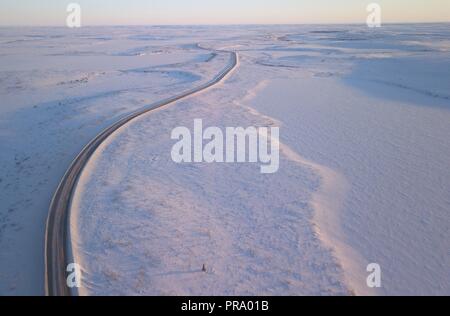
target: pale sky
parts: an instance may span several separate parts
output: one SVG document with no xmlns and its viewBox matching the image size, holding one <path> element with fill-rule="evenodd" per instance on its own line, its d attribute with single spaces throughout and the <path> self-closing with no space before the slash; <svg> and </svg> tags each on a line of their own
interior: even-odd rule
<svg viewBox="0 0 450 316">
<path fill-rule="evenodd" d="M 380 4 L 382 9 L 382 23 L 401 22 L 450 22 L 450 0 L 295 0 L 80 0 L 76 1 L 56 0 L 0 0 L 0 25 L 55 25 L 64 26 L 67 15 L 66 8 L 70 2 L 81 4 L 83 25 L 136 25 L 159 24 L 298 24 L 321 23 L 365 23 L 367 15 L 366 6 L 373 2 Z"/>
</svg>

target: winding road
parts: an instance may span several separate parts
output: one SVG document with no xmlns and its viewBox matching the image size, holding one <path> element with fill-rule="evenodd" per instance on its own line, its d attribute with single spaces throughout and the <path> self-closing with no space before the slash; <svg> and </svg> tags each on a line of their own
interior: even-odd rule
<svg viewBox="0 0 450 316">
<path fill-rule="evenodd" d="M 66 279 L 67 275 L 66 268 L 71 261 L 72 255 L 70 247 L 70 237 L 68 231 L 70 208 L 73 193 L 80 175 L 91 156 L 102 142 L 118 129 L 127 123 L 143 114 L 173 103 L 190 96 L 208 89 L 222 82 L 238 65 L 238 54 L 234 52 L 222 50 L 215 50 L 215 52 L 226 53 L 230 53 L 230 61 L 224 69 L 212 79 L 201 85 L 169 98 L 152 104 L 130 114 L 107 128 L 90 141 L 73 161 L 63 177 L 53 197 L 50 205 L 46 228 L 45 245 L 45 283 L 46 295 L 55 296 L 69 296 L 74 294 L 66 284 Z"/>
</svg>

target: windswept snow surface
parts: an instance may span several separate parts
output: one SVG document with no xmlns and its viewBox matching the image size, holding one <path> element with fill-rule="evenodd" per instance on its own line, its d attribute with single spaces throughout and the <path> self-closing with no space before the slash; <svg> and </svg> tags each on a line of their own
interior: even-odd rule
<svg viewBox="0 0 450 316">
<path fill-rule="evenodd" d="M 44 294 L 44 233 L 50 200 L 59 182 L 70 163 L 87 143 L 104 128 L 133 111 L 208 81 L 211 73 L 218 72 L 229 59 L 228 54 L 221 54 L 198 47 L 197 43 L 207 37 L 201 29 L 197 29 L 195 34 L 188 28 L 173 30 L 169 27 L 120 27 L 71 29 L 67 28 L 25 28 L 0 28 L 0 295 L 35 295 Z"/>
<path fill-rule="evenodd" d="M 0 294 L 44 294 L 44 231 L 50 199 L 68 166 L 85 144 L 105 127 L 137 109 L 199 85 L 213 78 L 229 62 L 229 55 L 215 52 L 213 48 L 238 51 L 240 58 L 239 66 L 224 82 L 207 91 L 135 119 L 115 133 L 97 151 L 82 174 L 74 196 L 70 219 L 70 233 L 75 259 L 83 268 L 81 294 L 198 294 L 339 295 L 354 294 L 450 294 L 450 91 L 450 24 L 388 25 L 374 29 L 359 26 L 83 27 L 79 29 L 57 28 L 0 28 Z M 194 118 L 203 119 L 204 126 L 280 126 L 280 170 L 274 174 L 260 174 L 259 164 L 175 164 L 171 159 L 171 130 L 178 126 L 192 127 Z M 367 263 L 379 263 L 382 270 L 382 288 L 370 290 L 366 285 Z"/>
<path fill-rule="evenodd" d="M 70 221 L 70 231 L 75 260 L 83 267 L 81 295 L 118 294 L 235 295 L 432 294 L 450 294 L 450 137 L 450 33 L 448 24 L 390 25 L 375 29 L 359 26 L 258 26 L 193 28 L 204 36 L 203 46 L 236 50 L 240 57 L 239 67 L 225 82 L 205 92 L 140 117 L 121 128 L 98 149 L 81 175 L 73 200 Z M 179 126 L 193 127 L 193 119 L 202 118 L 204 126 L 280 126 L 280 170 L 274 174 L 260 174 L 258 164 L 176 164 L 171 159 L 171 130 Z M 366 283 L 368 263 L 378 263 L 381 267 L 382 288 L 370 289 Z M 166 29 L 165 37 L 171 38 L 179 29 Z M 153 46 L 154 40 L 148 37 L 144 45 Z"/>
</svg>

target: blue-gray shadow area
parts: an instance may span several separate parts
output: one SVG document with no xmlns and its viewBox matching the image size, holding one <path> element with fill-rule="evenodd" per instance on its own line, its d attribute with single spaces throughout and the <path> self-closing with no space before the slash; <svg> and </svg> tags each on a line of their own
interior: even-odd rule
<svg viewBox="0 0 450 316">
<path fill-rule="evenodd" d="M 450 110 L 450 56 L 446 56 L 439 52 L 422 53 L 421 56 L 372 59 L 362 60 L 356 61 L 352 72 L 342 79 L 347 84 L 377 98 L 402 102 L 419 106 L 434 107 Z"/>
</svg>

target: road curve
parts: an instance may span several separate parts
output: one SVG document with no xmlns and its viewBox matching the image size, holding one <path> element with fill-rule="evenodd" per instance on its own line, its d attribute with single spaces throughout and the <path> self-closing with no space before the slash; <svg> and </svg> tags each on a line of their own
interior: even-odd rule
<svg viewBox="0 0 450 316">
<path fill-rule="evenodd" d="M 235 52 L 220 50 L 216 50 L 216 52 L 225 52 L 230 54 L 230 62 L 219 74 L 209 81 L 199 86 L 186 91 L 180 94 L 147 106 L 121 119 L 104 130 L 91 141 L 84 148 L 74 160 L 66 172 L 57 189 L 52 199 L 47 220 L 45 236 L 45 285 L 46 295 L 53 296 L 69 296 L 73 294 L 71 290 L 66 284 L 66 268 L 72 255 L 69 242 L 68 230 L 69 218 L 69 211 L 72 195 L 78 179 L 84 167 L 93 153 L 103 141 L 119 128 L 137 117 L 143 114 L 170 104 L 197 93 L 205 90 L 219 83 L 238 66 L 238 54 Z"/>
</svg>

